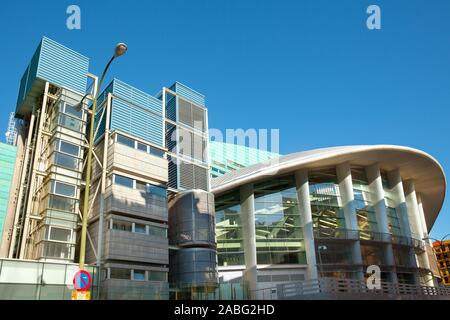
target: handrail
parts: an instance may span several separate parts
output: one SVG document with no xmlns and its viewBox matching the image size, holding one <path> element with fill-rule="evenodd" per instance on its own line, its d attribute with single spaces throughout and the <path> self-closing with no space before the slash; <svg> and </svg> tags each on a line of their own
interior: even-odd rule
<svg viewBox="0 0 450 320">
<path fill-rule="evenodd" d="M 308 280 L 300 282 L 295 282 L 278 285 L 276 289 L 278 299 L 286 299 L 301 298 L 302 296 L 324 294 L 344 294 L 373 295 L 383 297 L 401 296 L 428 297 L 445 297 L 450 299 L 450 288 L 440 287 L 432 287 L 401 283 L 381 282 L 379 289 L 370 289 L 365 282 L 351 279 L 325 278 L 320 279 Z"/>
<path fill-rule="evenodd" d="M 395 235 L 389 233 L 385 233 L 373 231 L 344 229 L 345 228 L 314 228 L 314 237 L 318 239 L 329 239 L 352 240 L 374 241 L 390 243 L 399 245 L 403 245 L 415 248 L 419 250 L 425 250 L 425 244 L 423 240 L 418 239 L 410 237 Z"/>
</svg>

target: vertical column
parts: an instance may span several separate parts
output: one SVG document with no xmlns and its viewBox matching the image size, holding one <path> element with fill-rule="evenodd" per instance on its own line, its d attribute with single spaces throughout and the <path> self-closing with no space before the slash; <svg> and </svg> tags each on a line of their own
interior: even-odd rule
<svg viewBox="0 0 450 320">
<path fill-rule="evenodd" d="M 247 282 L 250 292 L 250 299 L 256 299 L 257 281 L 257 266 L 256 243 L 255 216 L 255 207 L 254 200 L 253 185 L 250 184 L 240 187 L 241 215 L 243 230 L 243 241 L 244 249 L 245 269 L 243 275 L 243 279 Z"/>
<path fill-rule="evenodd" d="M 411 227 L 412 237 L 416 239 L 422 239 L 422 224 L 420 219 L 420 215 L 414 182 L 412 180 L 408 180 L 403 182 L 405 195 L 406 205 L 408 213 L 408 217 Z"/>
<path fill-rule="evenodd" d="M 416 194 L 414 182 L 412 180 L 408 180 L 404 182 L 404 187 L 406 202 L 408 213 L 409 218 L 411 222 L 413 233 L 413 237 L 421 241 L 422 241 L 424 232 L 422 228 L 422 220 L 420 217 L 421 213 L 419 208 L 417 194 Z M 426 250 L 425 251 L 417 254 L 419 261 L 419 267 L 426 268 L 424 269 L 430 270 L 430 264 Z M 428 275 L 424 283 L 429 286 L 434 286 L 433 279 L 433 275 Z"/>
<path fill-rule="evenodd" d="M 41 107 L 39 113 L 39 119 L 37 131 L 36 135 L 34 155 L 33 154 L 31 177 L 28 181 L 29 187 L 27 202 L 26 203 L 25 220 L 23 224 L 22 236 L 21 240 L 19 258 L 24 260 L 26 253 L 26 249 L 30 224 L 30 215 L 32 214 L 33 204 L 33 197 L 38 189 L 39 187 L 38 183 L 40 178 L 37 178 L 37 173 L 39 169 L 39 160 L 42 155 L 42 130 L 43 128 L 47 110 L 46 111 L 48 96 L 49 82 L 45 82 L 44 93 Z"/>
<path fill-rule="evenodd" d="M 337 166 L 336 169 L 339 186 L 340 193 L 343 205 L 346 227 L 347 229 L 352 230 L 358 230 L 358 226 L 356 214 L 356 209 L 354 201 L 354 196 L 352 179 L 350 167 L 349 163 L 344 163 Z M 361 265 L 358 269 L 357 274 L 357 278 L 362 281 L 364 280 L 364 276 L 362 268 L 362 261 L 360 245 L 359 238 L 353 242 L 352 249 L 352 256 L 353 264 L 357 265 Z"/>
<path fill-rule="evenodd" d="M 307 169 L 303 169 L 296 172 L 295 175 L 298 203 L 299 212 L 301 217 L 302 227 L 304 238 L 304 244 L 305 248 L 308 267 L 307 271 L 308 279 L 309 280 L 318 278 L 317 264 L 316 260 L 315 245 L 313 229 L 313 224 L 309 192 L 308 171 Z"/>
<path fill-rule="evenodd" d="M 427 240 L 429 236 L 428 232 L 428 228 L 426 223 L 425 214 L 424 212 L 422 198 L 420 193 L 416 193 L 417 200 L 418 204 L 420 220 L 421 220 L 422 233 L 421 237 L 425 239 L 426 238 Z"/>
<path fill-rule="evenodd" d="M 98 275 L 99 275 L 97 283 L 97 300 L 100 296 L 101 281 L 100 281 L 102 272 L 101 268 L 102 262 L 104 233 L 103 229 L 104 225 L 104 206 L 106 187 L 106 179 L 108 168 L 108 153 L 110 133 L 110 113 L 112 98 L 112 94 L 108 93 L 107 97 L 107 101 L 105 107 L 105 128 L 103 146 L 102 170 L 101 179 L 100 201 L 99 208 L 98 232 L 97 247 L 97 252 L 96 263 Z"/>
<path fill-rule="evenodd" d="M 33 109 L 29 123 L 27 137 L 26 142 L 25 140 L 24 156 L 22 164 L 20 168 L 20 178 L 19 191 L 14 211 L 14 222 L 12 231 L 11 242 L 9 246 L 8 257 L 10 259 L 12 259 L 14 254 L 14 249 L 16 246 L 16 242 L 21 237 L 17 235 L 18 229 L 19 217 L 21 205 L 24 200 L 26 195 L 24 195 L 25 189 L 24 185 L 25 183 L 25 178 L 27 175 L 27 168 L 31 151 L 32 135 L 34 130 L 35 120 L 35 110 Z"/>
<path fill-rule="evenodd" d="M 418 204 L 420 217 L 422 225 L 422 231 L 423 239 L 425 239 L 426 256 L 429 263 L 429 268 L 433 277 L 433 279 L 429 281 L 428 285 L 433 286 L 437 286 L 437 280 L 435 276 L 434 272 L 438 272 L 439 269 L 437 263 L 431 239 L 429 238 L 428 229 L 425 217 L 425 211 L 424 213 L 422 198 L 420 193 L 416 193 Z"/>
<path fill-rule="evenodd" d="M 408 209 L 406 205 L 406 200 L 402 180 L 399 169 L 388 172 L 388 178 L 390 186 L 394 200 L 396 208 L 399 218 L 401 227 L 402 235 L 408 238 L 411 238 L 411 229 L 408 216 Z M 409 265 L 412 267 L 417 267 L 417 265 L 414 250 L 413 248 L 409 248 Z M 418 282 L 418 276 L 416 273 L 416 282 Z"/>
<path fill-rule="evenodd" d="M 386 241 L 390 241 L 389 230 L 386 207 L 385 201 L 385 197 L 379 165 L 375 164 L 366 168 L 366 174 L 368 179 L 372 203 L 375 211 L 376 218 L 379 231 L 383 233 L 383 240 Z M 390 266 L 394 266 L 395 262 L 393 252 L 392 244 L 389 242 L 384 247 L 384 255 L 385 263 Z M 398 280 L 395 272 L 390 272 L 390 281 L 396 283 Z"/>
</svg>

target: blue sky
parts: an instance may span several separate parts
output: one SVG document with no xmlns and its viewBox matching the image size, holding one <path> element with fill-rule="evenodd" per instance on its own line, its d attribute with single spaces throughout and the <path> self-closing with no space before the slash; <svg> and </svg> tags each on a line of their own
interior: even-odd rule
<svg viewBox="0 0 450 320">
<path fill-rule="evenodd" d="M 339 0 L 283 1 L 201 0 L 143 1 L 139 0 L 117 1 L 8 1 L 1 4 L 0 23 L 3 47 L 0 54 L 0 95 L 1 99 L 0 130 L 5 131 L 8 113 L 15 107 L 19 80 L 41 36 L 45 35 L 90 57 L 92 72 L 98 74 L 110 56 L 113 45 L 121 40 L 129 44 L 129 52 L 114 64 L 109 74 L 151 93 L 155 93 L 163 86 L 178 80 L 207 95 L 210 128 L 279 128 L 282 154 L 326 146 L 364 144 L 399 144 L 424 150 L 440 161 L 447 173 L 450 166 L 449 132 L 450 70 L 450 2 L 446 0 L 423 1 Z M 382 14 L 382 30 L 369 31 L 366 27 L 366 8 L 371 4 L 379 4 Z M 449 202 L 447 200 L 431 234 L 437 238 L 450 232 Z M 75 3 L 81 7 L 81 30 L 67 30 L 66 25 L 66 7 Z"/>
</svg>

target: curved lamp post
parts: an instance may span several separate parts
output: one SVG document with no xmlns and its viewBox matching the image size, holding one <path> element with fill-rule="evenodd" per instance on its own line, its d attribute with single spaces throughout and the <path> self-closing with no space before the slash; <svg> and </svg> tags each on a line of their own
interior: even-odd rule
<svg viewBox="0 0 450 320">
<path fill-rule="evenodd" d="M 82 219 L 82 225 L 80 247 L 80 251 L 79 266 L 80 270 L 84 270 L 86 247 L 87 229 L 88 215 L 89 199 L 90 183 L 92 167 L 92 159 L 94 140 L 94 132 L 95 128 L 94 124 L 95 120 L 97 101 L 102 84 L 106 74 L 111 64 L 115 58 L 119 57 L 125 53 L 128 48 L 126 44 L 122 43 L 118 43 L 115 48 L 114 54 L 109 61 L 104 70 L 102 74 L 98 85 L 96 88 L 94 97 L 92 103 L 92 108 L 89 138 L 89 145 L 87 158 L 86 171 L 86 184 L 84 196 Z M 81 106 L 86 95 L 85 95 L 79 104 Z"/>
</svg>

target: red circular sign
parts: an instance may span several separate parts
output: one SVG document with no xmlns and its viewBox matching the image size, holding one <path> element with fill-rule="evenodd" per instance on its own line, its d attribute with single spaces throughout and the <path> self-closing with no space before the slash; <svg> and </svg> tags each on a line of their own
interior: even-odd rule
<svg viewBox="0 0 450 320">
<path fill-rule="evenodd" d="M 92 281 L 91 275 L 85 270 L 79 270 L 79 271 L 75 273 L 73 280 L 74 288 L 78 291 L 86 291 L 91 287 Z"/>
</svg>

